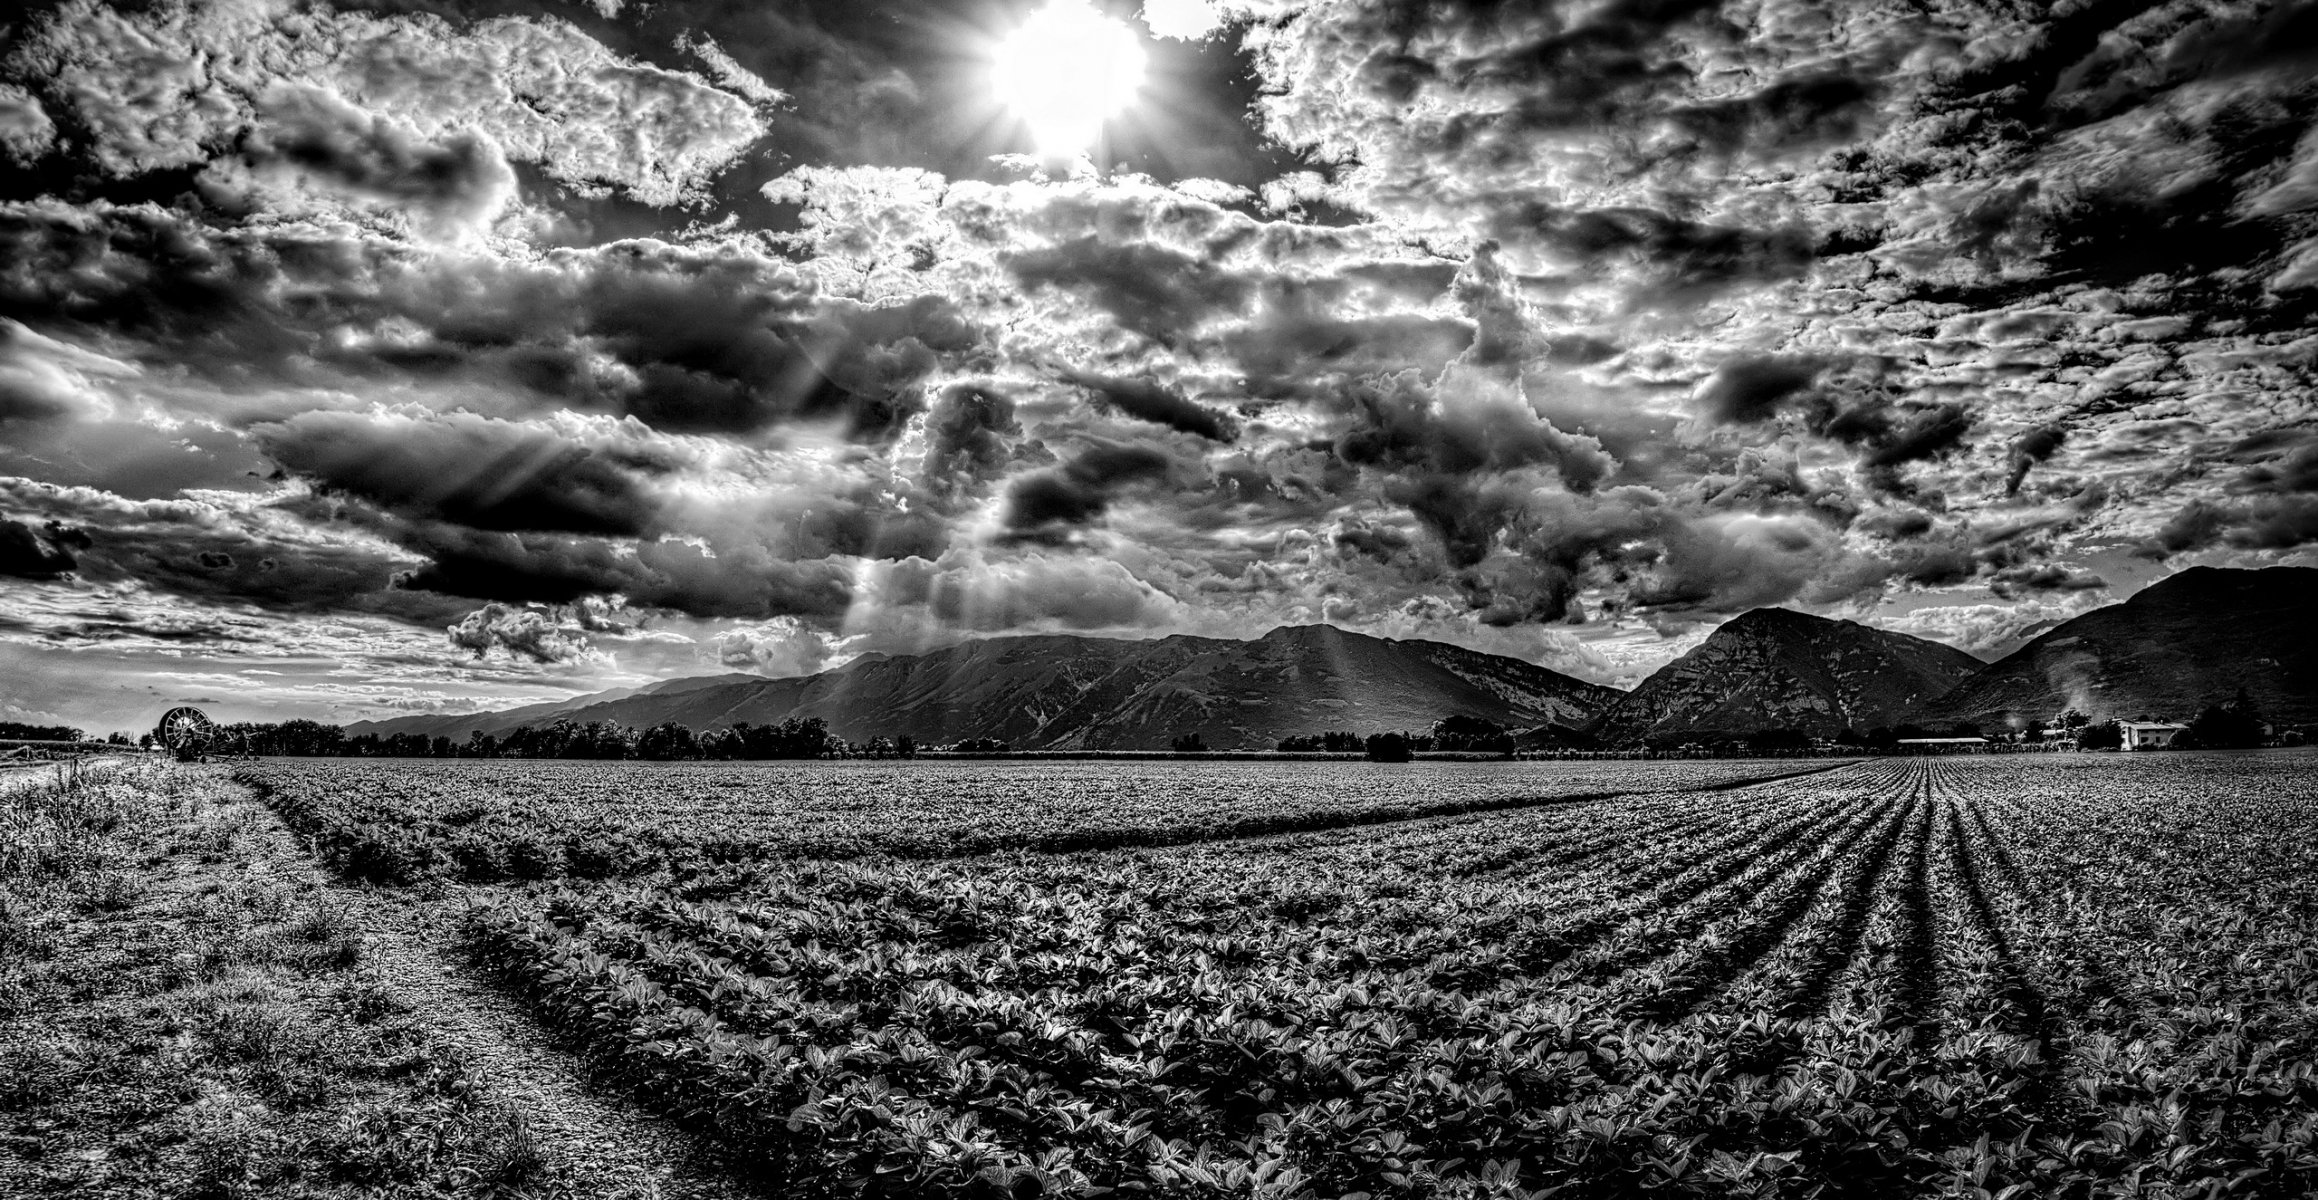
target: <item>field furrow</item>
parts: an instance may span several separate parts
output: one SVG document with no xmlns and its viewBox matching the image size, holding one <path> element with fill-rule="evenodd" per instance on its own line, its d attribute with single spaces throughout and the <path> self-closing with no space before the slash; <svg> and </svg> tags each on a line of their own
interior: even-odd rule
<svg viewBox="0 0 2318 1200">
<path fill-rule="evenodd" d="M 2318 1078 L 2296 1049 L 2318 1039 L 2318 902 L 2272 881 L 2318 875 L 2318 789 L 2294 769 L 2306 758 L 2055 756 L 1877 760 L 1770 780 L 1694 772 L 1580 804 L 1539 804 L 1508 792 L 1328 799 L 1288 789 L 1271 810 L 1209 816 L 1218 794 L 1147 812 L 970 799 L 912 814 L 885 801 L 857 804 L 846 852 L 677 860 L 647 878 L 504 889 L 474 912 L 476 959 L 592 1055 L 605 1079 L 715 1136 L 744 1170 L 786 1196 L 1319 1196 L 1716 1195 L 2221 1195 L 2248 1179 L 2290 1195 L 2318 1189 Z M 1005 802 L 1019 807 L 1003 830 L 915 851 Z M 848 802 L 831 795 L 799 827 L 822 837 Z M 719 800 L 711 824 L 789 811 Z M 1160 827 L 1175 844 L 1133 844 Z"/>
</svg>

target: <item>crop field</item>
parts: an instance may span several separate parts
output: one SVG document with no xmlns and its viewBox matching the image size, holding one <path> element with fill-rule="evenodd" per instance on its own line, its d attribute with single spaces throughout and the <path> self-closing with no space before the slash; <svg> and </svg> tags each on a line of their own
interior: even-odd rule
<svg viewBox="0 0 2318 1200">
<path fill-rule="evenodd" d="M 1826 768 L 1827 764 L 1766 761 L 1429 763 L 1421 768 L 1353 762 L 1246 764 L 1149 761 L 797 761 L 766 764 L 683 764 L 476 760 L 284 759 L 252 764 L 239 773 L 327 858 L 352 877 L 398 883 L 439 876 L 478 882 L 563 877 L 604 878 L 780 858 L 948 857 L 1012 849 L 1055 851 L 1165 845 L 1573 802 L 1646 789 L 1713 789 Z"/>
<path fill-rule="evenodd" d="M 618 1082 L 732 1147 L 737 1166 L 780 1195 L 1551 1196 L 2301 1196 L 2318 1181 L 2318 762 L 2288 752 L 2252 755 L 2062 756 L 1872 761 L 1785 780 L 1168 847 L 924 861 L 884 857 L 764 863 L 664 887 L 615 882 L 503 889 L 470 920 L 474 954 Z"/>
</svg>

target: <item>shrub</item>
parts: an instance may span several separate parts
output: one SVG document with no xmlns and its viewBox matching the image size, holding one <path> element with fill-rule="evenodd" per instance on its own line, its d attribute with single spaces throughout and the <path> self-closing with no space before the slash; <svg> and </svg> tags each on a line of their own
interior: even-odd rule
<svg viewBox="0 0 2318 1200">
<path fill-rule="evenodd" d="M 595 836 L 575 839 L 569 845 L 567 853 L 569 874 L 580 878 L 595 879 L 607 878 L 621 873 L 623 864 L 629 856 L 623 853 L 620 845 L 609 837 Z"/>
<path fill-rule="evenodd" d="M 434 844 L 401 831 L 371 828 L 356 835 L 348 844 L 344 869 L 350 877 L 383 883 L 399 884 L 412 882 L 426 875 L 436 865 L 438 849 Z"/>
<path fill-rule="evenodd" d="M 564 867 L 564 854 L 562 848 L 536 835 L 523 834 L 510 838 L 506 843 L 504 861 L 508 875 L 517 879 L 535 880 L 553 877 L 562 874 Z"/>
<path fill-rule="evenodd" d="M 507 848 L 486 832 L 467 830 L 452 839 L 448 845 L 448 855 L 462 877 L 473 882 L 492 882 L 505 878 L 509 873 Z"/>
</svg>

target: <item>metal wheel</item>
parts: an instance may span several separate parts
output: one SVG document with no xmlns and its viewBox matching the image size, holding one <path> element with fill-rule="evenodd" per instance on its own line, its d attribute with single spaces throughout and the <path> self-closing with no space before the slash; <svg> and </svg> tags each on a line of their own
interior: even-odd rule
<svg viewBox="0 0 2318 1200">
<path fill-rule="evenodd" d="M 164 713 L 155 731 L 155 739 L 182 761 L 198 761 L 218 738 L 218 728 L 202 711 L 189 706 L 181 706 Z"/>
</svg>

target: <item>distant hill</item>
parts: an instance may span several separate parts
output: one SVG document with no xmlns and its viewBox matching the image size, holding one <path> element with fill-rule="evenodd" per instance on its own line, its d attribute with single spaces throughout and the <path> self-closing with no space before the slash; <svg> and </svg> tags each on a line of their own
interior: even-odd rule
<svg viewBox="0 0 2318 1200">
<path fill-rule="evenodd" d="M 414 733 L 429 737 L 444 736 L 463 742 L 472 730 L 481 729 L 494 734 L 523 725 L 544 725 L 579 709 L 640 696 L 670 697 L 691 690 L 729 685 L 739 681 L 762 680 L 757 676 L 741 672 L 716 675 L 684 677 L 639 687 L 613 690 L 508 709 L 456 714 L 431 714 L 352 723 L 346 727 L 348 735 Z"/>
<path fill-rule="evenodd" d="M 1511 727 L 1584 724 L 1621 693 L 1531 664 L 1436 642 L 1376 638 L 1323 625 L 1281 627 L 1254 641 L 1179 636 L 1143 641 L 1056 635 L 992 638 L 910 656 L 868 656 L 814 676 L 784 679 L 726 675 L 495 713 L 397 718 L 350 727 L 352 734 L 412 732 L 464 740 L 472 729 L 497 734 L 524 724 L 601 720 L 641 727 L 672 720 L 699 730 L 740 723 L 771 724 L 793 716 L 821 718 L 837 736 L 852 740 L 906 734 L 937 744 L 975 737 L 999 738 L 1023 749 L 1163 749 L 1182 734 L 1197 732 L 1211 749 L 1269 748 L 1284 737 L 1333 731 L 1421 730 L 1452 714 L 1483 718 Z"/>
<path fill-rule="evenodd" d="M 1928 640 L 1780 608 L 1760 608 L 1726 622 L 1697 647 L 1662 668 L 1603 710 L 1586 731 L 1609 743 L 1628 743 L 1681 734 L 1740 733 L 1773 728 L 1794 728 L 1822 736 L 1907 722 L 1926 702 L 1945 693 L 1985 664 L 1965 652 Z"/>
<path fill-rule="evenodd" d="M 1991 728 L 2013 719 L 2050 718 L 2072 707 L 2098 720 L 2117 718 L 2188 719 L 2208 704 L 2230 699 L 2244 686 L 2266 720 L 2298 725 L 2318 720 L 2318 569 L 2286 567 L 2251 570 L 2195 567 L 2154 583 L 2125 601 L 2074 617 L 1976 673 L 1925 709 L 1929 720 L 1970 720 Z"/>
</svg>

